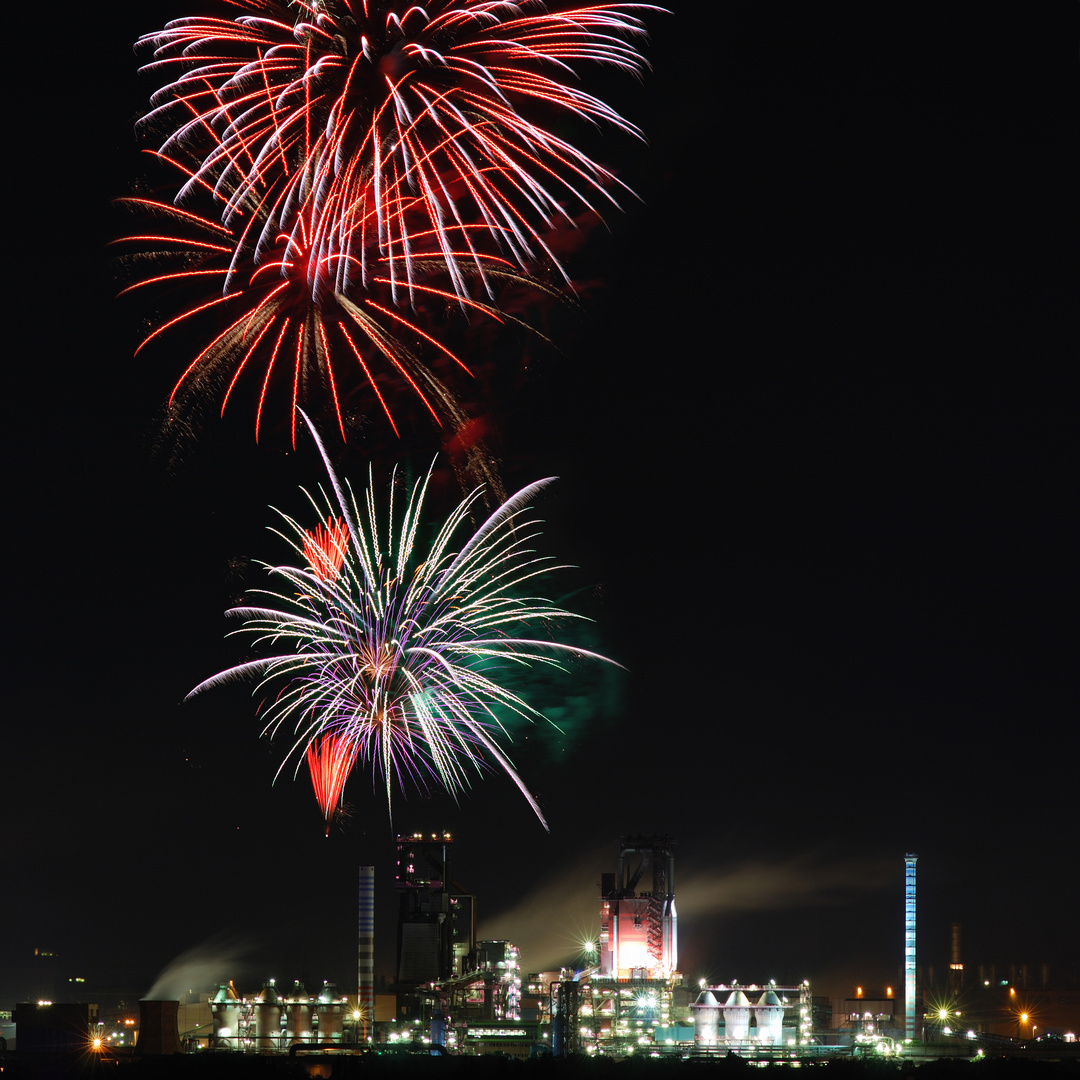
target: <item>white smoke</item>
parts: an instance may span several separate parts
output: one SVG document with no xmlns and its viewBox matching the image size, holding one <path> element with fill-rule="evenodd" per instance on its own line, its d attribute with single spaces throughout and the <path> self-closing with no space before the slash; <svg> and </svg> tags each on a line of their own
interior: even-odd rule
<svg viewBox="0 0 1080 1080">
<path fill-rule="evenodd" d="M 149 1000 L 188 1001 L 191 996 L 205 997 L 212 994 L 221 984 L 233 980 L 241 987 L 255 968 L 248 958 L 256 943 L 222 935 L 217 935 L 181 953 L 159 973 L 152 987 L 144 997 Z"/>
<path fill-rule="evenodd" d="M 842 906 L 852 902 L 866 892 L 879 890 L 896 883 L 895 860 L 850 860 L 829 862 L 820 855 L 804 854 L 782 862 L 749 861 L 735 866 L 676 876 L 676 903 L 680 917 L 825 906 Z"/>
<path fill-rule="evenodd" d="M 814 907 L 843 907 L 857 902 L 866 894 L 896 885 L 895 859 L 828 861 L 825 856 L 809 853 L 781 861 L 747 861 L 739 864 L 680 874 L 677 864 L 674 885 L 681 932 L 693 921 L 703 923 L 711 917 L 740 912 L 776 911 Z M 509 940 L 520 948 L 523 966 L 529 972 L 553 970 L 581 959 L 581 942 L 591 937 L 595 942 L 599 928 L 599 881 L 602 871 L 616 869 L 611 848 L 606 846 L 582 858 L 560 874 L 525 890 L 521 903 L 481 922 L 478 933 L 483 940 Z"/>
<path fill-rule="evenodd" d="M 605 845 L 579 859 L 558 875 L 523 889 L 523 899 L 517 905 L 490 918 L 481 919 L 477 936 L 482 940 L 508 940 L 520 948 L 523 967 L 529 972 L 554 970 L 581 957 L 583 940 L 597 938 L 599 926 L 599 883 L 601 872 L 615 869 L 611 846 Z"/>
</svg>

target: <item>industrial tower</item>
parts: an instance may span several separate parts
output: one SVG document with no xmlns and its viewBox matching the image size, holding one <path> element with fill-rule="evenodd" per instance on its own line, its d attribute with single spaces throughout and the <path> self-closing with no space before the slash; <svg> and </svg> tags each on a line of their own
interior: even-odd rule
<svg viewBox="0 0 1080 1080">
<path fill-rule="evenodd" d="M 374 866 L 360 866 L 359 871 L 358 940 L 358 1009 L 363 1027 L 363 1038 L 369 1038 L 373 1028 L 375 1012 L 374 960 Z"/>
<path fill-rule="evenodd" d="M 396 984 L 402 987 L 415 986 L 447 979 L 461 974 L 475 947 L 475 897 L 463 893 L 452 885 L 450 862 L 451 833 L 398 835 L 395 884 L 398 894 L 397 963 Z"/>
<path fill-rule="evenodd" d="M 620 837 L 616 874 L 602 874 L 599 956 L 599 973 L 617 978 L 667 979 L 677 967 L 677 917 L 674 895 L 674 842 L 668 837 Z"/>
<path fill-rule="evenodd" d="M 397 859 L 395 881 L 399 902 L 397 953 L 397 983 L 411 986 L 448 978 L 452 972 L 452 954 L 450 908 L 450 834 L 415 834 L 397 836 Z"/>
<path fill-rule="evenodd" d="M 913 854 L 906 854 L 904 859 L 905 865 L 905 925 L 904 948 L 905 998 L 905 1039 L 914 1040 L 916 1032 L 916 870 L 917 856 Z"/>
</svg>

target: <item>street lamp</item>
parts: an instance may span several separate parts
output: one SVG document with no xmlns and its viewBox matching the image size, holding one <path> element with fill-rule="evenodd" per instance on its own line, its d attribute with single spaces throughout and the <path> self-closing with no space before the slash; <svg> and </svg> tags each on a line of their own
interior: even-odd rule
<svg viewBox="0 0 1080 1080">
<path fill-rule="evenodd" d="M 1027 1012 L 1022 1012 L 1018 1015 L 1017 1030 L 1017 1039 L 1020 1039 L 1021 1024 L 1026 1024 L 1030 1018 Z"/>
</svg>

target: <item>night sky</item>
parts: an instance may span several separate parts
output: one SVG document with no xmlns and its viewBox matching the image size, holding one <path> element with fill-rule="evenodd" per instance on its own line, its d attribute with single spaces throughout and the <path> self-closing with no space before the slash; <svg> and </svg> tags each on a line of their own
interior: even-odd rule
<svg viewBox="0 0 1080 1080">
<path fill-rule="evenodd" d="M 238 687 L 181 707 L 188 689 L 243 654 L 221 614 L 247 586 L 261 584 L 253 561 L 280 557 L 268 505 L 301 511 L 298 486 L 323 479 L 312 444 L 256 446 L 245 406 L 168 457 L 155 453 L 164 399 L 188 357 L 131 358 L 146 308 L 117 302 L 106 242 L 127 227 L 110 206 L 144 171 L 132 130 L 153 86 L 135 74 L 134 38 L 196 7 L 155 2 L 83 9 L 23 32 L 11 162 L 6 475 L 10 578 L 5 719 L 0 747 L 0 1009 L 25 992 L 22 970 L 35 946 L 59 952 L 62 975 L 137 997 L 185 950 L 208 953 L 207 977 L 254 989 L 269 975 L 355 987 L 356 866 L 374 863 L 379 883 L 379 970 L 392 968 L 392 833 L 452 829 L 458 882 L 479 897 L 481 934 L 519 941 L 527 970 L 571 958 L 580 935 L 595 930 L 599 875 L 613 869 L 619 835 L 657 832 L 676 838 L 681 966 L 688 979 L 802 980 L 835 995 L 901 978 L 903 853 L 919 853 L 920 962 L 947 965 L 951 922 L 962 923 L 965 962 L 1077 967 L 1074 579 L 1073 276 L 1063 272 L 1066 227 L 1044 184 L 1069 128 L 1054 121 L 1065 93 L 1044 27 L 971 23 L 901 7 L 745 3 L 688 6 L 650 17 L 652 73 L 641 86 L 604 75 L 592 83 L 648 134 L 648 146 L 609 136 L 595 152 L 643 197 L 591 234 L 574 267 L 590 283 L 580 311 L 557 317 L 558 351 L 536 346 L 489 416 L 508 488 L 551 474 L 562 478 L 540 502 L 547 551 L 571 565 L 553 588 L 595 621 L 595 644 L 629 671 L 543 686 L 567 731 L 521 734 L 510 752 L 552 825 L 546 834 L 505 776 L 480 777 L 458 806 L 438 792 L 396 802 L 394 824 L 360 772 L 345 793 L 353 816 L 326 840 L 307 779 L 272 781 L 283 751 L 264 742 L 249 689 Z M 362 480 L 367 460 L 361 443 L 340 458 L 345 473 Z"/>
</svg>

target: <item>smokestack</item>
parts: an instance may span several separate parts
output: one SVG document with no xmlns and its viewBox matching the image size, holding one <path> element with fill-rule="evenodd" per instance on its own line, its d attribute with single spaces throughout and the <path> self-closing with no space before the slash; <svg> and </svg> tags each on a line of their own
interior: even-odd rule
<svg viewBox="0 0 1080 1080">
<path fill-rule="evenodd" d="M 166 1055 L 179 1054 L 181 1050 L 179 1041 L 177 1020 L 179 1003 L 177 1000 L 152 1000 L 144 999 L 139 1001 L 140 1011 L 140 1023 L 138 1039 L 138 1050 L 141 1055 Z"/>
<path fill-rule="evenodd" d="M 374 977 L 374 866 L 360 866 L 359 871 L 359 932 L 358 955 L 358 1006 L 363 1024 L 363 1036 L 365 1040 L 370 1038 L 375 1010 Z"/>
<path fill-rule="evenodd" d="M 913 854 L 906 854 L 904 859 L 905 865 L 905 924 L 904 947 L 905 997 L 905 1036 L 907 1040 L 914 1040 L 916 1031 L 915 1017 L 916 1013 L 916 870 L 917 856 Z"/>
<path fill-rule="evenodd" d="M 951 932 L 950 986 L 954 992 L 961 990 L 964 982 L 964 969 L 961 952 L 961 923 L 953 922 Z"/>
</svg>

